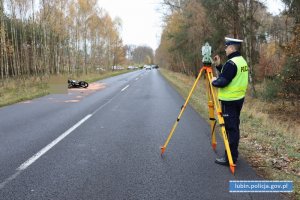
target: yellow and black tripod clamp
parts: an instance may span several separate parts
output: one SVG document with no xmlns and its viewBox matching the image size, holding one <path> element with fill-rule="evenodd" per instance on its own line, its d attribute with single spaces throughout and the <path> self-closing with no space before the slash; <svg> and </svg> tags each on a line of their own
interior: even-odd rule
<svg viewBox="0 0 300 200">
<path fill-rule="evenodd" d="M 217 96 L 217 89 L 212 86 L 213 71 L 212 68 L 212 60 L 210 56 L 211 48 L 207 42 L 202 48 L 203 60 L 202 58 L 203 65 L 194 83 L 184 104 L 181 108 L 180 112 L 169 134 L 167 139 L 164 144 L 161 148 L 161 156 L 164 153 L 170 141 L 179 122 L 181 117 L 184 112 L 187 105 L 195 89 L 197 84 L 199 81 L 203 73 L 206 78 L 206 82 L 207 92 L 208 101 L 209 115 L 211 130 L 211 144 L 213 149 L 216 150 L 216 145 L 217 145 L 215 132 L 216 120 L 219 124 L 221 129 L 221 134 L 223 138 L 224 144 L 226 150 L 230 168 L 231 171 L 234 175 L 236 165 L 233 162 L 232 156 L 226 132 L 224 119 L 222 115 L 222 111 L 220 103 Z M 218 116 L 215 119 L 215 113 Z"/>
</svg>

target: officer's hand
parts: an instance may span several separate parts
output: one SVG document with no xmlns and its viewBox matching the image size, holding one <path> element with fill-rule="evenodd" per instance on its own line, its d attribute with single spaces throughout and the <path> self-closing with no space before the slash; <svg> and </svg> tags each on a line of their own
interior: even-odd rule
<svg viewBox="0 0 300 200">
<path fill-rule="evenodd" d="M 217 56 L 213 56 L 215 57 L 213 58 L 215 66 L 221 65 L 220 64 L 220 56 L 219 55 L 215 55 Z"/>
<path fill-rule="evenodd" d="M 212 77 L 211 82 L 215 81 L 217 78 L 216 77 Z"/>
</svg>

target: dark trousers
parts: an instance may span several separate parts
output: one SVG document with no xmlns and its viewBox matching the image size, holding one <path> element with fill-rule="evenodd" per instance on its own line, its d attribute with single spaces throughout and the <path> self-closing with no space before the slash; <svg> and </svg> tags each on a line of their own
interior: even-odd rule
<svg viewBox="0 0 300 200">
<path fill-rule="evenodd" d="M 225 123 L 225 127 L 227 135 L 229 142 L 229 144 L 233 160 L 236 161 L 238 157 L 238 148 L 240 136 L 239 126 L 240 124 L 240 113 L 243 105 L 244 99 L 243 97 L 243 99 L 231 101 L 221 101 L 222 111 Z M 227 159 L 226 153 L 225 151 L 225 155 Z"/>
</svg>

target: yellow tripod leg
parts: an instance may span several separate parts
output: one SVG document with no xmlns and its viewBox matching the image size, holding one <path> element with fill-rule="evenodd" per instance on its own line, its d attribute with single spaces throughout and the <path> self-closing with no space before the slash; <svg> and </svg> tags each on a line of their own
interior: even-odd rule
<svg viewBox="0 0 300 200">
<path fill-rule="evenodd" d="M 232 156 L 229 144 L 225 127 L 225 124 L 224 119 L 222 115 L 222 110 L 220 104 L 220 103 L 217 99 L 217 92 L 215 88 L 213 87 L 211 83 L 213 75 L 212 74 L 212 69 L 210 68 L 211 69 L 207 69 L 207 72 L 209 84 L 212 96 L 213 99 L 217 109 L 217 114 L 219 123 L 221 126 L 221 130 L 227 155 L 230 167 L 231 172 L 234 174 L 236 165 L 233 162 Z"/>
<path fill-rule="evenodd" d="M 181 110 L 173 126 L 165 143 L 161 148 L 161 156 L 165 151 L 167 146 L 175 130 L 182 115 L 185 109 L 192 94 L 203 72 L 203 68 L 202 68 L 199 73 L 197 78 L 194 83 L 192 89 L 191 89 L 187 98 L 184 104 L 181 108 Z"/>
<path fill-rule="evenodd" d="M 216 121 L 214 111 L 214 104 L 212 98 L 211 89 L 210 91 L 209 80 L 207 76 L 206 85 L 207 89 L 208 103 L 209 117 L 211 129 L 211 144 L 214 151 L 216 151 L 216 147 L 217 145 L 215 131 Z"/>
<path fill-rule="evenodd" d="M 233 162 L 233 160 L 229 144 L 226 131 L 225 128 L 224 121 L 223 117 L 220 117 L 221 130 L 224 141 L 225 148 L 226 150 L 229 163 L 231 172 L 234 174 L 236 165 Z M 223 119 L 223 124 L 222 122 Z"/>
<path fill-rule="evenodd" d="M 210 101 L 208 102 L 209 110 L 210 125 L 211 127 L 211 144 L 214 151 L 216 150 L 216 147 L 217 145 L 215 132 L 216 120 L 214 117 L 214 105 L 212 101 Z"/>
</svg>

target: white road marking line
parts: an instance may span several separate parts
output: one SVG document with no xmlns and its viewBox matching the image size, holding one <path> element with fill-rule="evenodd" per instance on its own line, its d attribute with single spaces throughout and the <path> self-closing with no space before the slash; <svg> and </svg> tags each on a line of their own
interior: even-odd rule
<svg viewBox="0 0 300 200">
<path fill-rule="evenodd" d="M 0 190 L 8 183 L 13 180 L 19 175 L 21 174 L 21 172 L 27 168 L 53 147 L 57 144 L 82 124 L 92 116 L 92 114 L 89 114 L 78 122 L 72 127 L 66 131 L 61 135 L 54 140 L 49 144 L 42 149 L 33 156 L 26 161 L 17 168 L 17 172 L 12 175 L 6 179 L 1 183 L 0 184 Z"/>
<path fill-rule="evenodd" d="M 136 80 L 140 79 L 138 78 L 134 79 Z"/>
<path fill-rule="evenodd" d="M 24 170 L 32 164 L 39 158 L 43 155 L 48 151 L 62 140 L 83 123 L 93 115 L 91 114 L 88 115 L 78 122 L 72 127 L 65 132 L 54 140 L 49 144 L 42 149 L 40 151 L 30 158 L 17 168 L 18 171 Z"/>
<path fill-rule="evenodd" d="M 13 180 L 20 174 L 21 174 L 22 171 L 17 171 L 16 173 L 6 179 L 4 179 L 6 180 L 1 183 L 0 184 L 0 190 L 3 189 L 6 184 Z"/>
<path fill-rule="evenodd" d="M 96 109 L 92 114 L 93 115 L 104 107 L 112 101 L 115 97 L 116 96 L 113 97 L 110 99 L 105 103 Z"/>
<path fill-rule="evenodd" d="M 128 85 L 121 90 L 123 92 L 125 90 L 130 86 Z"/>
</svg>

